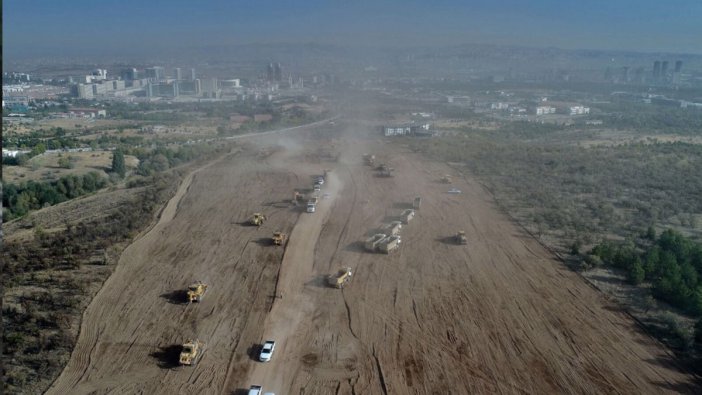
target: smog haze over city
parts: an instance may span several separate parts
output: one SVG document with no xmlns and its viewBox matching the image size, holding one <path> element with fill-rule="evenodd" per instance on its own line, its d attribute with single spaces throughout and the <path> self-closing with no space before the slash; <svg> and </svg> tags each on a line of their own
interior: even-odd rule
<svg viewBox="0 0 702 395">
<path fill-rule="evenodd" d="M 702 4 L 699 0 L 363 1 L 8 0 L 3 2 L 3 64 L 1 284 L 2 294 L 2 394 L 200 393 L 265 395 L 284 394 L 702 393 Z"/>
</svg>

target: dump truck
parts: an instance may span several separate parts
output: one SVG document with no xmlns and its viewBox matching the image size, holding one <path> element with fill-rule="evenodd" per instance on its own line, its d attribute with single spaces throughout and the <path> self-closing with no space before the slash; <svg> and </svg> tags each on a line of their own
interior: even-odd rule
<svg viewBox="0 0 702 395">
<path fill-rule="evenodd" d="M 377 250 L 377 246 L 379 242 L 386 238 L 388 236 L 385 234 L 379 233 L 372 236 L 365 241 L 364 246 L 367 251 L 374 252 Z"/>
<path fill-rule="evenodd" d="M 401 237 L 398 235 L 392 235 L 394 236 L 389 236 L 382 240 L 378 244 L 378 250 L 383 253 L 388 254 L 399 247 L 401 242 Z"/>
<path fill-rule="evenodd" d="M 466 231 L 458 231 L 454 236 L 454 241 L 458 244 L 464 245 L 467 244 L 467 238 L 465 232 Z"/>
<path fill-rule="evenodd" d="M 393 177 L 394 168 L 384 165 L 380 167 L 378 171 L 378 176 L 383 177 Z"/>
<path fill-rule="evenodd" d="M 452 182 L 452 177 L 449 175 L 445 175 L 441 178 L 441 182 L 447 184 L 451 184 Z"/>
<path fill-rule="evenodd" d="M 204 346 L 204 343 L 196 339 L 197 340 L 188 340 L 182 345 L 182 349 L 179 357 L 179 361 L 180 365 L 184 365 L 189 366 L 195 365 L 200 358 L 202 354 Z"/>
<path fill-rule="evenodd" d="M 420 208 L 422 200 L 421 197 L 415 197 L 412 205 L 413 207 L 413 209 L 417 210 Z"/>
<path fill-rule="evenodd" d="M 412 209 L 405 209 L 400 215 L 400 221 L 404 224 L 408 224 L 410 220 L 414 219 L 415 211 Z"/>
<path fill-rule="evenodd" d="M 349 282 L 353 274 L 351 268 L 347 267 L 341 269 L 336 273 L 329 276 L 327 279 L 328 285 L 340 289 L 344 287 L 347 282 Z"/>
<path fill-rule="evenodd" d="M 200 281 L 191 284 L 188 288 L 187 293 L 187 299 L 189 303 L 200 302 L 207 290 L 208 285 Z"/>
<path fill-rule="evenodd" d="M 373 166 L 375 162 L 375 155 L 368 154 L 364 154 L 363 157 L 364 162 L 366 165 Z"/>
<path fill-rule="evenodd" d="M 394 221 L 381 227 L 382 232 L 388 235 L 395 235 L 399 234 L 402 228 L 402 224 L 401 221 Z"/>
<path fill-rule="evenodd" d="M 274 232 L 272 237 L 272 241 L 274 245 L 278 245 L 279 246 L 284 244 L 287 238 L 286 234 L 282 232 Z"/>
<path fill-rule="evenodd" d="M 249 222 L 252 225 L 257 226 L 261 226 L 267 218 L 266 217 L 266 216 L 260 213 L 254 213 L 251 218 Z"/>
</svg>

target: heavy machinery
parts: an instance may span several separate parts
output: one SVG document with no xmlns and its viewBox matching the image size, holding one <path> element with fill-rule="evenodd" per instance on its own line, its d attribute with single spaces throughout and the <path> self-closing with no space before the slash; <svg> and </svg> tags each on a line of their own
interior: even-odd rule
<svg viewBox="0 0 702 395">
<path fill-rule="evenodd" d="M 207 290 L 208 285 L 200 281 L 197 281 L 189 286 L 187 292 L 187 299 L 189 303 L 200 302 Z"/>
<path fill-rule="evenodd" d="M 459 231 L 455 234 L 454 239 L 454 241 L 458 244 L 463 245 L 467 244 L 467 238 L 465 232 L 466 231 Z"/>
<path fill-rule="evenodd" d="M 412 209 L 405 209 L 400 215 L 400 221 L 404 224 L 408 224 L 410 220 L 414 219 L 415 211 Z"/>
<path fill-rule="evenodd" d="M 273 234 L 272 241 L 274 245 L 278 245 L 279 246 L 284 244 L 287 238 L 286 234 L 282 232 L 274 232 Z"/>
<path fill-rule="evenodd" d="M 383 253 L 388 254 L 399 247 L 401 242 L 401 237 L 398 235 L 392 235 L 394 236 L 389 236 L 382 240 L 378 244 L 378 250 Z"/>
<path fill-rule="evenodd" d="M 375 163 L 375 155 L 368 154 L 364 154 L 363 157 L 364 162 L 366 165 L 373 166 Z"/>
<path fill-rule="evenodd" d="M 392 172 L 394 171 L 394 168 L 390 167 L 389 166 L 385 164 L 380 164 L 376 169 L 378 172 L 378 176 L 383 177 L 391 177 L 393 176 Z"/>
<path fill-rule="evenodd" d="M 388 235 L 395 235 L 399 234 L 402 228 L 402 224 L 401 221 L 393 221 L 388 224 L 386 224 L 381 227 L 381 231 L 384 233 Z"/>
<path fill-rule="evenodd" d="M 413 203 L 413 207 L 416 211 L 417 210 L 420 208 L 422 200 L 421 197 L 415 197 Z"/>
<path fill-rule="evenodd" d="M 196 339 L 197 340 L 188 340 L 183 344 L 179 359 L 179 364 L 189 366 L 195 365 L 200 358 L 202 354 L 204 346 L 204 343 Z"/>
<path fill-rule="evenodd" d="M 305 199 L 305 195 L 297 191 L 294 191 L 293 200 L 293 204 L 297 205 L 298 204 L 304 203 Z"/>
<path fill-rule="evenodd" d="M 379 242 L 386 238 L 388 236 L 385 234 L 379 233 L 372 236 L 365 241 L 364 246 L 366 250 L 370 252 L 374 252 L 377 250 L 377 246 Z"/>
<path fill-rule="evenodd" d="M 336 274 L 330 275 L 327 279 L 328 284 L 333 287 L 340 289 L 344 287 L 347 282 L 349 282 L 353 274 L 351 268 L 348 267 L 340 269 Z"/>
<path fill-rule="evenodd" d="M 260 213 L 254 213 L 251 218 L 249 222 L 252 225 L 257 226 L 261 226 L 267 218 L 266 217 L 266 216 Z"/>
<path fill-rule="evenodd" d="M 449 174 L 445 175 L 441 178 L 441 182 L 447 184 L 451 184 L 452 182 L 452 178 Z"/>
</svg>

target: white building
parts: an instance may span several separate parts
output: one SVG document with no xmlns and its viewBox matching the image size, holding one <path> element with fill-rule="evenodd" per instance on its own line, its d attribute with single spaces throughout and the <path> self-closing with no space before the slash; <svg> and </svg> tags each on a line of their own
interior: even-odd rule
<svg viewBox="0 0 702 395">
<path fill-rule="evenodd" d="M 571 115 L 581 115 L 588 114 L 590 113 L 590 109 L 589 107 L 579 106 L 571 106 L 570 108 L 569 106 L 570 114 Z"/>
<path fill-rule="evenodd" d="M 536 115 L 540 115 L 553 114 L 556 112 L 556 108 L 551 106 L 537 106 L 536 109 Z"/>
</svg>

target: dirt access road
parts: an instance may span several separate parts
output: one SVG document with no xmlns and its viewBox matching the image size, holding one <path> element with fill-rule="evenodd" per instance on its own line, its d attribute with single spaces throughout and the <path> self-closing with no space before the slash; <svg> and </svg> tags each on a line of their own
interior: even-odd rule
<svg viewBox="0 0 702 395">
<path fill-rule="evenodd" d="M 441 175 L 452 172 L 446 165 L 427 161 L 399 146 L 365 138 L 295 131 L 296 139 L 287 136 L 280 149 L 250 149 L 226 157 L 195 173 L 165 210 L 160 223 L 133 243 L 122 255 L 118 268 L 86 310 L 78 343 L 69 364 L 50 390 L 50 394 L 186 393 L 233 394 L 257 383 L 276 394 L 579 393 L 630 393 L 695 392 L 691 377 L 678 371 L 665 349 L 639 331 L 631 319 L 552 256 L 499 212 L 486 192 L 472 179 L 455 178 L 453 186 L 464 191 L 459 196 L 445 193 L 450 186 L 437 182 Z M 359 243 L 375 228 L 399 214 L 416 195 L 424 199 L 416 217 L 402 229 L 402 248 L 390 255 L 366 253 Z M 317 213 L 307 214 L 289 204 L 293 189 L 307 186 L 325 167 L 333 170 Z M 177 367 L 180 342 L 194 336 L 208 344 L 196 367 Z M 182 289 L 198 278 L 211 286 L 201 304 L 181 305 Z M 363 151 L 370 151 L 396 169 L 395 177 L 381 178 L 360 160 Z M 325 287 L 325 276 L 343 266 L 354 268 L 353 280 L 342 290 Z M 259 343 L 272 337 L 278 344 L 271 363 L 255 362 Z M 286 248 L 269 246 L 267 240 L 275 229 L 291 234 Z M 260 229 L 241 224 L 256 210 L 268 214 L 268 220 Z M 466 230 L 467 246 L 455 245 L 449 237 L 458 230 Z M 325 161 L 321 155 L 327 149 L 342 153 L 338 161 Z M 275 143 L 282 137 L 269 136 L 256 144 Z"/>
</svg>

